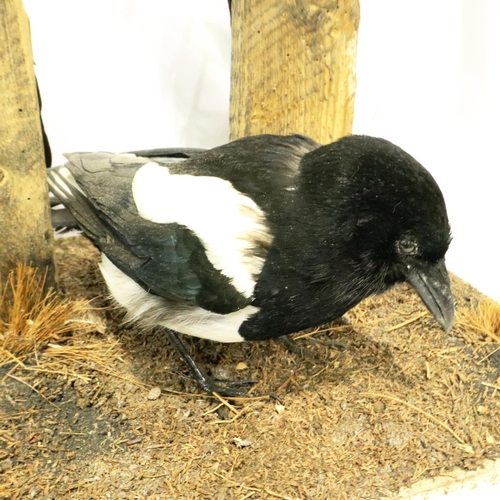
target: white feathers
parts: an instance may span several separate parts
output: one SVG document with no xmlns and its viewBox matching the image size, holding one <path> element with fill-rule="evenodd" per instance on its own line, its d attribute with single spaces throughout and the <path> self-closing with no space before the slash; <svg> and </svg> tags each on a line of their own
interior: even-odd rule
<svg viewBox="0 0 500 500">
<path fill-rule="evenodd" d="M 139 285 L 116 267 L 103 253 L 100 268 L 111 294 L 116 301 L 128 311 L 127 320 L 136 320 L 147 326 L 163 326 L 181 333 L 189 335 L 221 342 L 240 342 L 244 340 L 238 332 L 240 325 L 251 315 L 258 312 L 258 308 L 251 306 L 229 314 L 223 315 L 213 313 L 192 305 L 180 305 L 161 297 L 149 294 Z"/>
<path fill-rule="evenodd" d="M 252 200 L 235 189 L 228 181 L 215 177 L 171 174 L 168 168 L 154 163 L 148 163 L 139 169 L 134 178 L 132 189 L 135 202 L 140 215 L 144 218 L 156 223 L 178 223 L 191 229 L 201 240 L 214 267 L 230 278 L 235 288 L 247 298 L 252 296 L 256 278 L 262 269 L 263 264 L 262 251 L 256 252 L 259 247 L 268 247 L 271 242 L 271 236 L 265 223 L 265 216 L 258 206 Z"/>
<path fill-rule="evenodd" d="M 48 182 L 52 192 L 61 200 L 65 200 L 73 197 L 71 193 L 71 188 L 76 188 L 78 191 L 83 192 L 76 182 L 69 169 L 64 166 L 49 169 Z"/>
</svg>

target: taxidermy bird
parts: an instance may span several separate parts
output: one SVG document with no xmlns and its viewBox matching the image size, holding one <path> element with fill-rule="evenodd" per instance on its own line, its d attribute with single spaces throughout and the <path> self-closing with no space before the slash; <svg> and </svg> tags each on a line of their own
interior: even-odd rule
<svg viewBox="0 0 500 500">
<path fill-rule="evenodd" d="M 323 146 L 304 136 L 259 135 L 240 139 L 210 150 L 155 150 L 124 154 L 100 153 L 70 153 L 66 165 L 48 170 L 50 189 L 74 216 L 83 232 L 103 252 L 100 267 L 112 297 L 127 310 L 127 318 L 149 327 L 162 326 L 192 372 L 201 388 L 209 393 L 215 391 L 231 396 L 240 392 L 220 386 L 199 369 L 183 345 L 177 333 L 223 342 L 236 342 L 276 338 L 335 320 L 368 296 L 384 292 L 398 282 L 409 281 L 438 323 L 448 332 L 454 322 L 454 304 L 444 258 L 450 242 L 450 230 L 443 196 L 433 177 L 414 158 L 395 145 L 380 138 L 352 135 Z"/>
</svg>

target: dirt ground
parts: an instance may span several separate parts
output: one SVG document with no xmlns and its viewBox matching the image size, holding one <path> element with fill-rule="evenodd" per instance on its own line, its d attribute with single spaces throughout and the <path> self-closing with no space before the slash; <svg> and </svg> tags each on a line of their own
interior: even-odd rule
<svg viewBox="0 0 500 500">
<path fill-rule="evenodd" d="M 123 313 L 110 307 L 97 266 L 97 253 L 83 237 L 58 240 L 57 255 L 62 292 L 70 298 L 94 298 L 93 334 L 71 335 L 40 347 L 36 353 L 23 359 L 0 359 L 0 499 L 92 499 L 367 499 L 392 498 L 400 488 L 455 468 L 475 469 L 483 459 L 500 457 L 500 354 L 497 330 L 488 335 L 488 326 L 474 326 L 463 312 L 450 335 L 440 330 L 414 293 L 406 284 L 366 301 L 348 314 L 352 324 L 309 334 L 320 343 L 303 343 L 305 356 L 292 355 L 278 342 L 264 342 L 229 345 L 187 338 L 187 343 L 196 360 L 216 377 L 258 380 L 255 394 L 275 393 L 283 402 L 262 399 L 233 402 L 219 401 L 199 394 L 179 358 L 161 332 L 144 332 L 122 323 Z M 465 311 L 480 299 L 478 292 L 457 278 L 452 279 L 459 311 Z M 334 348 L 321 343 L 329 338 L 346 343 L 347 349 Z"/>
</svg>

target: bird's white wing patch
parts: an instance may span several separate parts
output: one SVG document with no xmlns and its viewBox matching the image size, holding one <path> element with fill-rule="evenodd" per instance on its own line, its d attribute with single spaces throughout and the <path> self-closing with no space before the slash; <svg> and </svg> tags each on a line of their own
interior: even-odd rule
<svg viewBox="0 0 500 500">
<path fill-rule="evenodd" d="M 247 298 L 252 296 L 256 278 L 262 269 L 263 262 L 261 246 L 268 247 L 272 239 L 267 226 L 264 214 L 254 201 L 235 189 L 230 182 L 216 177 L 171 174 L 168 168 L 152 162 L 140 168 L 135 175 L 133 183 L 133 195 L 139 213 L 143 218 L 156 223 L 177 223 L 191 229 L 200 239 L 205 247 L 209 259 L 214 267 L 230 278 L 235 288 Z"/>
<path fill-rule="evenodd" d="M 240 342 L 244 340 L 238 332 L 240 325 L 249 317 L 260 310 L 256 307 L 250 306 L 226 315 L 217 314 L 192 305 L 182 305 L 148 293 L 142 287 L 116 267 L 106 256 L 102 253 L 101 271 L 112 296 L 128 312 L 127 319 L 131 321 L 137 321 L 147 327 L 162 326 L 189 335 L 221 342 Z"/>
</svg>

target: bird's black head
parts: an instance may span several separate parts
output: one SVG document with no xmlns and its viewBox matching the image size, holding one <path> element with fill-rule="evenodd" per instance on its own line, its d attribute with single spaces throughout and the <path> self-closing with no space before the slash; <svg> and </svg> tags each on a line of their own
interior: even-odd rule
<svg viewBox="0 0 500 500">
<path fill-rule="evenodd" d="M 356 280 L 350 279 L 364 296 L 382 292 L 397 282 L 406 281 L 411 283 L 429 309 L 446 330 L 452 327 L 454 311 L 448 276 L 444 264 L 444 257 L 450 243 L 450 231 L 444 199 L 437 184 L 428 171 L 406 152 L 386 140 L 365 136 L 349 136 L 307 154 L 301 165 L 301 179 L 302 195 L 308 200 L 305 206 L 312 207 L 315 221 L 328 221 L 328 228 L 322 227 L 323 243 L 334 250 L 333 255 L 342 255 L 349 264 L 347 272 L 356 275 Z M 342 277 L 342 269 L 335 272 Z"/>
</svg>

